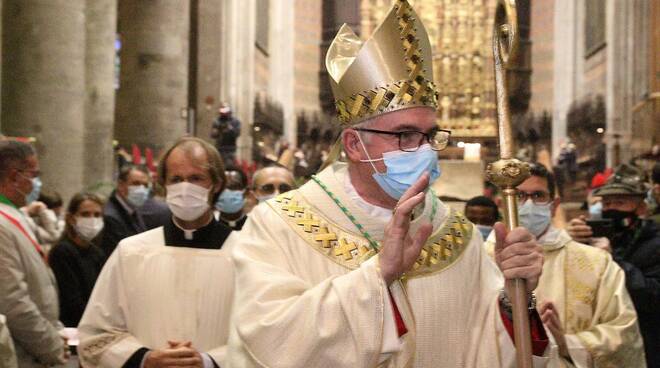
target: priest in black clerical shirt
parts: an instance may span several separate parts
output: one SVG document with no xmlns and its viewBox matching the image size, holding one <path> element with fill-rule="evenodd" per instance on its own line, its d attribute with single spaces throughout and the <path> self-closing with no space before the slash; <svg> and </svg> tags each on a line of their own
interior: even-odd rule
<svg viewBox="0 0 660 368">
<path fill-rule="evenodd" d="M 231 229 L 213 217 L 213 207 L 226 182 L 224 169 L 220 156 L 213 146 L 198 138 L 181 138 L 166 152 L 159 168 L 159 182 L 166 187 L 168 205 L 173 214 L 171 220 L 163 226 L 128 238 L 120 242 L 116 250 L 108 260 L 98 280 L 79 326 L 81 342 L 78 351 L 83 365 L 97 367 L 158 367 L 168 365 L 210 368 L 223 366 L 229 330 L 229 318 L 233 292 L 233 271 L 229 253 L 233 238 Z"/>
</svg>

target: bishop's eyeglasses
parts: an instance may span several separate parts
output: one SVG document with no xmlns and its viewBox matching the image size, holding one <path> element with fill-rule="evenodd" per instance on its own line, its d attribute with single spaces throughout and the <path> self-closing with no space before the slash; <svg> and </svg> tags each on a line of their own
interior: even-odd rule
<svg viewBox="0 0 660 368">
<path fill-rule="evenodd" d="M 434 129 L 427 133 L 425 133 L 418 131 L 403 131 L 395 132 L 364 128 L 354 128 L 354 130 L 364 132 L 389 135 L 398 137 L 399 149 L 406 152 L 413 152 L 418 150 L 420 146 L 427 142 L 428 142 L 432 149 L 436 151 L 444 150 L 448 145 L 452 131 L 441 129 Z"/>
</svg>

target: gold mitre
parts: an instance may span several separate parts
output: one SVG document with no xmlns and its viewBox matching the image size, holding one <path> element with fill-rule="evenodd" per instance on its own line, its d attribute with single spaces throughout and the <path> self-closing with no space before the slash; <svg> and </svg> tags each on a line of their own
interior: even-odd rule
<svg viewBox="0 0 660 368">
<path fill-rule="evenodd" d="M 339 119 L 343 125 L 352 125 L 372 117 L 389 112 L 419 106 L 428 106 L 437 108 L 437 94 L 433 81 L 432 55 L 430 42 L 425 28 L 409 3 L 405 0 L 396 0 L 390 11 L 371 37 L 363 44 L 349 26 L 344 24 L 338 32 L 328 50 L 325 63 L 329 74 Z"/>
</svg>

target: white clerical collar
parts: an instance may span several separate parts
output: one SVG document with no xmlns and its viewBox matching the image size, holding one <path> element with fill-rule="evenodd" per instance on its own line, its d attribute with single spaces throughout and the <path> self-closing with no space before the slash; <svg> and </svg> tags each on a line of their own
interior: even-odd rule
<svg viewBox="0 0 660 368">
<path fill-rule="evenodd" d="M 547 230 L 538 240 L 541 244 L 552 244 L 556 243 L 559 238 L 559 236 L 561 233 L 560 229 L 555 228 L 554 226 L 550 225 Z"/>
<path fill-rule="evenodd" d="M 198 229 L 186 229 L 182 227 L 177 223 L 177 219 L 173 215 L 172 219 L 175 226 L 181 230 L 184 234 L 184 238 L 187 240 L 193 240 L 194 236 L 194 232 Z M 208 222 L 199 228 L 202 228 L 206 226 L 213 220 L 213 216 L 211 216 Z"/>
<path fill-rule="evenodd" d="M 569 238 L 567 239 L 564 235 L 564 230 L 555 227 L 550 225 L 548 229 L 538 240 L 538 241 L 544 249 L 544 250 L 549 251 L 563 247 Z"/>
<path fill-rule="evenodd" d="M 349 198 L 361 209 L 367 214 L 372 217 L 380 220 L 386 223 L 391 219 L 392 215 L 392 210 L 390 209 L 371 204 L 364 200 L 358 193 L 351 181 L 350 176 L 348 170 L 346 170 L 344 183 L 344 189 Z"/>
</svg>

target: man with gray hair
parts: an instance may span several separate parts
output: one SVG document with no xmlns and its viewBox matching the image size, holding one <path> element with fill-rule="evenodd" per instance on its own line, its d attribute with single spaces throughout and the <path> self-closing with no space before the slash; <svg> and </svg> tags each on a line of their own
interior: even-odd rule
<svg viewBox="0 0 660 368">
<path fill-rule="evenodd" d="M 329 48 L 326 61 L 342 131 L 341 141 L 347 162 L 333 162 L 300 188 L 283 193 L 256 206 L 240 232 L 232 254 L 236 272 L 236 290 L 228 357 L 231 367 L 482 367 L 513 367 L 515 350 L 511 335 L 511 305 L 503 280 L 519 278 L 526 279 L 535 365 L 539 367 L 547 362 L 548 342 L 531 293 L 537 285 L 542 266 L 542 250 L 528 230 L 517 228 L 508 233 L 502 223 L 493 228 L 497 235 L 496 264 L 489 259 L 482 248 L 482 239 L 468 220 L 438 199 L 429 186 L 439 175 L 438 152 L 448 146 L 450 132 L 437 127 L 437 92 L 433 84 L 431 46 L 420 19 L 407 1 L 397 0 L 372 37 L 363 43 L 347 25 L 343 26 Z M 338 148 L 329 157 L 338 158 Z"/>
<path fill-rule="evenodd" d="M 6 140 L 0 142 L 0 313 L 6 316 L 6 324 L 15 343 L 17 359 L 20 367 L 36 367 L 51 366 L 65 363 L 68 357 L 66 344 L 58 331 L 64 327 L 58 319 L 59 313 L 57 290 L 55 278 L 45 263 L 45 255 L 19 208 L 28 204 L 38 196 L 34 194 L 39 178 L 39 166 L 36 154 L 30 145 L 16 141 Z"/>
</svg>

